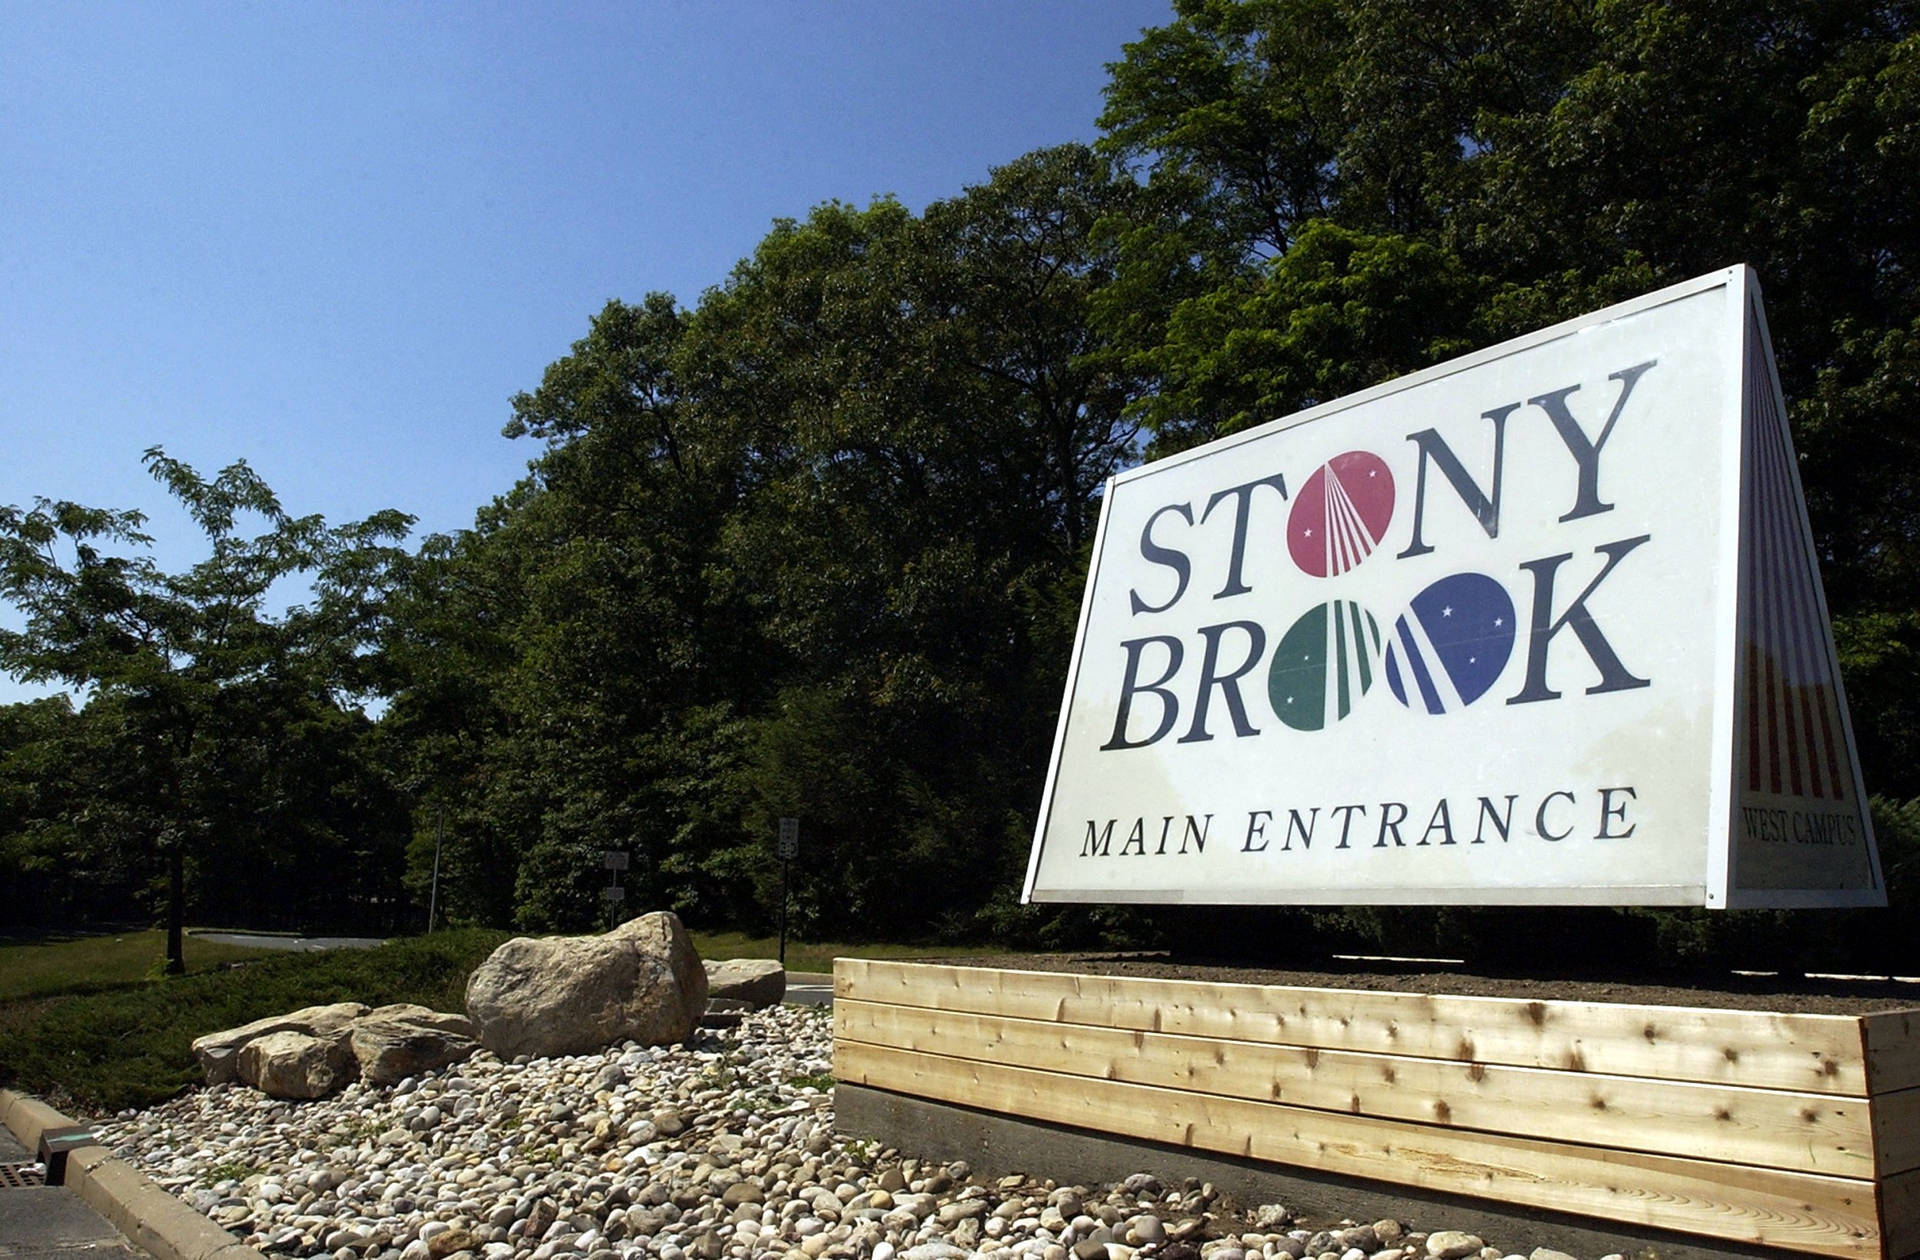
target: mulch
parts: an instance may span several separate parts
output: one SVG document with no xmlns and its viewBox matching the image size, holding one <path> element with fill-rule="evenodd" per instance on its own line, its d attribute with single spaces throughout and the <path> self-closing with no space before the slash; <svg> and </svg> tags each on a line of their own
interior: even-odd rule
<svg viewBox="0 0 1920 1260">
<path fill-rule="evenodd" d="M 1591 975 L 1493 975 L 1431 961 L 1331 958 L 1311 969 L 1279 969 L 1248 964 L 1245 960 L 1184 958 L 1155 953 L 1074 953 L 1066 954 L 987 954 L 962 958 L 928 958 L 926 962 L 1022 970 L 1176 979 L 1208 982 L 1498 997 L 1537 1000 L 1596 1002 L 1847 1015 L 1920 1007 L 1920 980 L 1732 972 L 1698 976 L 1621 978 Z"/>
</svg>

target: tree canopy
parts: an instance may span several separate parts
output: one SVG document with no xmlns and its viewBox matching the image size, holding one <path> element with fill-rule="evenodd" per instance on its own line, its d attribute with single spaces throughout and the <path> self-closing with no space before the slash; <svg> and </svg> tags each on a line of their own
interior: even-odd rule
<svg viewBox="0 0 1920 1260">
<path fill-rule="evenodd" d="M 908 936 L 1099 932 L 1101 916 L 1015 907 L 1104 481 L 1114 472 L 1683 278 L 1742 261 L 1760 272 L 1870 788 L 1880 794 L 1889 870 L 1904 881 L 1920 789 L 1920 327 L 1920 37 L 1910 3 L 1873 0 L 1176 0 L 1172 20 L 1127 45 L 1110 68 L 1098 141 L 1030 152 L 918 213 L 892 199 L 822 205 L 776 224 L 750 255 L 689 308 L 664 293 L 607 303 L 532 389 L 513 398 L 506 433 L 537 447 L 526 477 L 480 511 L 472 528 L 398 554 L 389 517 L 338 530 L 284 516 L 243 465 L 206 482 L 154 452 L 151 464 L 207 531 L 212 558 L 180 576 L 105 551 L 139 542 L 136 518 L 55 503 L 5 517 L 7 597 L 31 611 L 29 630 L 0 642 L 0 666 L 92 688 L 86 707 L 25 706 L 0 723 L 0 852 L 22 873 L 62 847 L 119 861 L 91 839 L 115 815 L 152 850 L 192 852 L 318 816 L 276 774 L 317 783 L 377 759 L 346 813 L 363 820 L 411 811 L 407 884 L 422 901 L 440 836 L 442 900 L 457 921 L 573 929 L 603 920 L 601 852 L 630 853 L 632 897 L 709 922 L 764 927 L 776 911 L 775 819 L 804 820 L 795 902 L 801 932 Z M 295 568 L 319 575 L 319 600 L 276 619 L 262 613 L 267 584 Z M 81 752 L 151 735 L 156 751 L 109 760 L 114 782 L 85 787 Z M 350 703 L 361 692 L 386 701 L 377 722 Z M 270 526 L 253 540 L 233 532 L 246 512 Z"/>
</svg>

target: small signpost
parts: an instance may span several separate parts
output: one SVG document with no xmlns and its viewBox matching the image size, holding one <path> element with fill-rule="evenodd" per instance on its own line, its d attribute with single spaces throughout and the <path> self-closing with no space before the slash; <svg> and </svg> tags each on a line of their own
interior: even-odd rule
<svg viewBox="0 0 1920 1260">
<path fill-rule="evenodd" d="M 777 850 L 782 866 L 782 906 L 779 951 L 779 960 L 784 967 L 788 913 L 790 864 L 797 855 L 799 842 L 799 819 L 792 817 L 781 817 L 778 824 Z"/>
<path fill-rule="evenodd" d="M 629 855 L 622 851 L 603 851 L 603 866 L 610 874 L 611 884 L 603 890 L 602 897 L 609 905 L 609 930 L 618 925 L 618 915 L 626 897 L 626 890 L 619 884 L 619 872 L 628 869 L 630 862 Z"/>
</svg>

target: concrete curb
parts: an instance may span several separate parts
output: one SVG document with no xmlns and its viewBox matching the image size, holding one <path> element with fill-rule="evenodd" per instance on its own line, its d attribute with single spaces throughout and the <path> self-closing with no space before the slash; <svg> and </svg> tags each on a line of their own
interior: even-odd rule
<svg viewBox="0 0 1920 1260">
<path fill-rule="evenodd" d="M 159 1260 L 265 1260 L 261 1253 L 245 1245 L 101 1145 L 79 1148 L 69 1153 L 65 1183 L 112 1224 L 133 1244 Z M 44 1131 L 76 1123 L 41 1101 L 9 1089 L 0 1089 L 0 1119 L 30 1151 L 37 1151 Z"/>
</svg>

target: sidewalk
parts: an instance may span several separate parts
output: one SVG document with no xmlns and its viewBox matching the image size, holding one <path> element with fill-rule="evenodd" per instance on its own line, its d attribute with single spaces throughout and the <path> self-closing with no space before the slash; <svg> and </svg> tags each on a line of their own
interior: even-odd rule
<svg viewBox="0 0 1920 1260">
<path fill-rule="evenodd" d="M 68 1187 L 29 1186 L 0 1188 L 0 1258 L 7 1260 L 147 1260 L 147 1253 L 132 1248 L 123 1235 Z M 35 1157 L 4 1126 L 0 1126 L 0 1164 L 28 1163 Z"/>
<path fill-rule="evenodd" d="M 241 1243 L 178 1198 L 162 1190 L 134 1166 L 118 1158 L 105 1146 L 89 1143 L 68 1152 L 64 1186 L 0 1189 L 0 1260 L 265 1260 L 258 1251 Z M 38 1099 L 0 1087 L 0 1132 L 10 1132 L 8 1149 L 26 1158 L 48 1130 L 82 1127 Z"/>
</svg>

